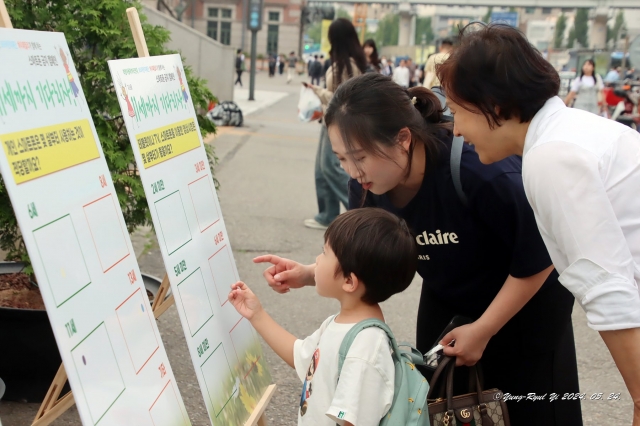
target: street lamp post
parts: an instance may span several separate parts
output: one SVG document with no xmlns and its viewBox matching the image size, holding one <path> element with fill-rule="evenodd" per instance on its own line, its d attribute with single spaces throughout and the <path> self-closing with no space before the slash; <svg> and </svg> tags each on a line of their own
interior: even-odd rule
<svg viewBox="0 0 640 426">
<path fill-rule="evenodd" d="M 262 28 L 263 4 L 263 0 L 249 0 L 249 12 L 247 15 L 248 27 L 251 31 L 251 61 L 249 93 L 249 100 L 254 101 L 255 78 L 256 64 L 256 58 L 257 32 Z"/>
<path fill-rule="evenodd" d="M 426 41 L 426 33 L 424 33 L 422 34 L 421 45 L 421 56 L 420 61 L 422 62 L 426 61 L 424 59 L 424 52 Z"/>
</svg>

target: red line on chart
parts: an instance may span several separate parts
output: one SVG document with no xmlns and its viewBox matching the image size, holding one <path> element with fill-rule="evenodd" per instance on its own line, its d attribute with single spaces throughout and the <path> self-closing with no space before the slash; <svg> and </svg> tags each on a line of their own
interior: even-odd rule
<svg viewBox="0 0 640 426">
<path fill-rule="evenodd" d="M 244 379 L 246 379 L 249 374 L 250 374 L 253 369 L 257 364 L 261 358 L 262 357 L 257 357 L 259 358 L 255 361 L 257 362 L 252 363 L 252 365 L 248 372 L 247 372 L 243 378 Z M 234 349 L 235 351 L 235 346 Z"/>
<path fill-rule="evenodd" d="M 171 382 L 170 379 L 159 394 L 155 401 L 154 401 L 152 405 L 149 409 L 149 411 L 151 411 L 153 407 L 158 400 L 162 394 L 166 389 Z"/>
<path fill-rule="evenodd" d="M 230 334 L 236 327 L 236 326 L 245 318 L 241 318 L 234 326 L 229 332 Z"/>
<path fill-rule="evenodd" d="M 217 251 L 211 256 L 207 259 L 209 260 L 215 256 L 217 254 L 223 249 L 228 246 L 226 244 L 224 245 Z"/>
<path fill-rule="evenodd" d="M 190 185 L 200 180 L 209 176 L 208 174 L 207 174 L 187 184 Z"/>
<path fill-rule="evenodd" d="M 110 193 L 108 194 L 103 196 L 87 204 L 83 205 L 83 208 L 95 203 L 107 197 L 112 196 L 112 194 Z"/>
<path fill-rule="evenodd" d="M 149 357 L 147 360 L 140 368 L 136 373 L 136 375 L 142 370 L 155 354 L 158 351 L 159 347 L 159 345 Z"/>
<path fill-rule="evenodd" d="M 123 305 L 132 297 L 138 292 L 140 291 L 140 288 L 139 288 L 136 290 L 126 299 L 115 309 L 117 311 Z"/>
</svg>

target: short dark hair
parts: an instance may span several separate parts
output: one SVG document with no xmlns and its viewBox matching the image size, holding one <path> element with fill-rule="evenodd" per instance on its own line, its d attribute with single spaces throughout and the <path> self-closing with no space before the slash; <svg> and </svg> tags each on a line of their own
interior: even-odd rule
<svg viewBox="0 0 640 426">
<path fill-rule="evenodd" d="M 453 46 L 453 41 L 449 38 L 443 38 L 441 42 L 441 46 L 447 45 L 449 46 Z"/>
<path fill-rule="evenodd" d="M 325 241 L 337 257 L 339 265 L 336 275 L 340 274 L 347 276 L 353 273 L 364 285 L 365 291 L 361 301 L 373 305 L 384 301 L 394 294 L 402 292 L 409 286 L 415 275 L 417 267 L 417 250 L 416 243 L 404 220 L 380 208 L 361 208 L 348 211 L 338 216 L 328 227 L 324 236 Z"/>
<path fill-rule="evenodd" d="M 460 32 L 459 44 L 444 63 L 437 66 L 436 72 L 447 97 L 467 110 L 483 114 L 492 128 L 513 117 L 518 118 L 521 123 L 529 122 L 548 100 L 559 93 L 560 81 L 559 75 L 550 63 L 531 45 L 522 32 L 508 25 L 495 23 L 489 24 L 473 23 L 464 27 Z"/>
</svg>

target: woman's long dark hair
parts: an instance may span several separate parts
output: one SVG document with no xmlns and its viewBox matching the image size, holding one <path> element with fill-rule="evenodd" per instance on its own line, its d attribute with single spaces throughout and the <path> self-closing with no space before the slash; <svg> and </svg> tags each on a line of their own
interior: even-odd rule
<svg viewBox="0 0 640 426">
<path fill-rule="evenodd" d="M 328 32 L 328 38 L 331 45 L 330 55 L 333 73 L 333 79 L 335 87 L 339 86 L 342 82 L 342 77 L 345 68 L 350 79 L 354 74 L 351 64 L 350 57 L 354 60 L 361 73 L 365 72 L 367 61 L 353 24 L 348 20 L 343 18 L 339 18 L 330 25 Z"/>
<path fill-rule="evenodd" d="M 372 39 L 367 39 L 363 44 L 363 48 L 367 46 L 369 46 L 373 48 L 373 52 L 371 54 L 369 58 L 369 63 L 377 70 L 381 69 L 380 68 L 380 60 L 378 54 L 376 45 L 374 40 Z"/>
<path fill-rule="evenodd" d="M 341 85 L 334 94 L 324 116 L 327 127 L 334 125 L 338 126 L 347 151 L 352 151 L 355 145 L 368 153 L 384 158 L 388 158 L 378 144 L 385 146 L 396 146 L 398 133 L 405 128 L 410 129 L 412 141 L 408 152 L 409 158 L 409 165 L 405 173 L 409 176 L 412 157 L 416 142 L 424 144 L 428 164 L 437 161 L 437 154 L 442 144 L 440 140 L 443 130 L 451 131 L 451 123 L 443 120 L 443 111 L 440 101 L 428 88 L 416 87 L 406 90 L 387 77 L 377 73 L 367 73 L 349 80 Z"/>
<path fill-rule="evenodd" d="M 595 80 L 593 81 L 597 83 L 597 81 L 595 67 L 595 62 L 591 59 L 587 59 L 582 65 L 581 69 L 580 80 L 581 82 L 585 75 L 584 70 L 584 66 L 586 63 L 590 63 L 592 65 L 593 69 L 592 75 L 591 77 Z"/>
</svg>

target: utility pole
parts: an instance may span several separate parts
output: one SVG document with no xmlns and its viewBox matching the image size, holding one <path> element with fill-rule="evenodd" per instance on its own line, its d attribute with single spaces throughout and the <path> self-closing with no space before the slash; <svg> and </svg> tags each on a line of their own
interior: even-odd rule
<svg viewBox="0 0 640 426">
<path fill-rule="evenodd" d="M 263 13 L 263 0 L 249 0 L 249 12 L 247 15 L 247 23 L 248 27 L 251 31 L 251 61 L 249 95 L 249 100 L 254 101 L 255 78 L 256 66 L 257 32 L 262 29 Z"/>
</svg>

